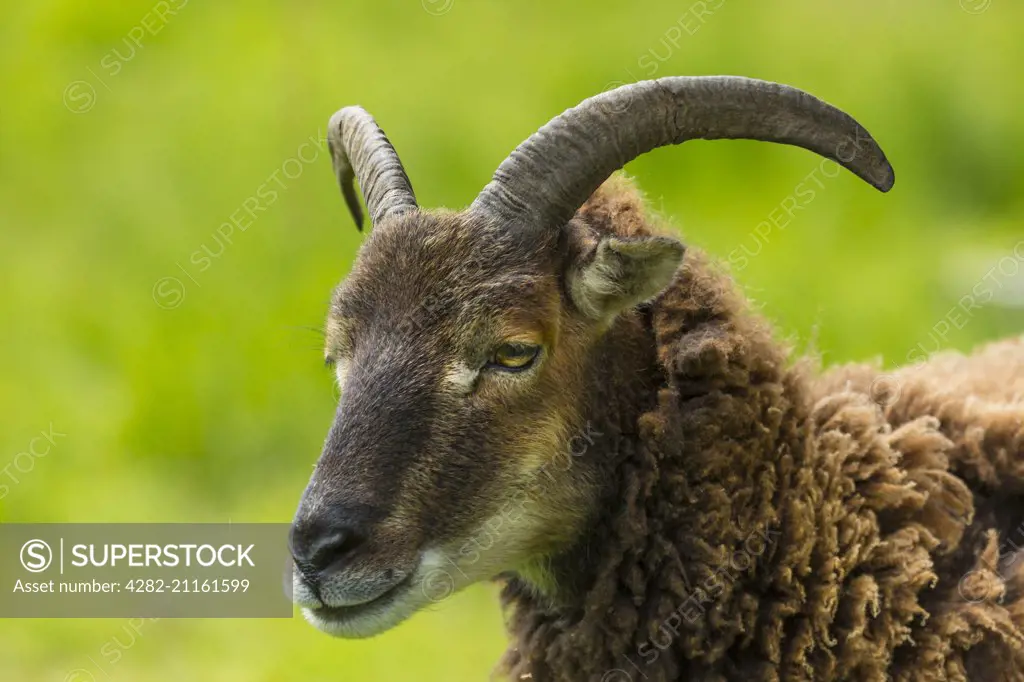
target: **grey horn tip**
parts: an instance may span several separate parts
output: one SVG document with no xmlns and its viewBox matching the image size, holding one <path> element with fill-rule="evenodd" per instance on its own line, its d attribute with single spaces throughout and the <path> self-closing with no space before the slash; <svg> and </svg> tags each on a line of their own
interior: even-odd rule
<svg viewBox="0 0 1024 682">
<path fill-rule="evenodd" d="M 894 170 L 888 162 L 884 165 L 882 177 L 873 185 L 879 190 L 884 193 L 888 192 L 893 188 L 895 181 L 895 175 Z"/>
<path fill-rule="evenodd" d="M 889 192 L 895 184 L 895 176 L 894 169 L 883 156 L 882 159 L 871 166 L 866 168 L 849 168 L 863 180 L 879 191 L 885 193 Z"/>
</svg>

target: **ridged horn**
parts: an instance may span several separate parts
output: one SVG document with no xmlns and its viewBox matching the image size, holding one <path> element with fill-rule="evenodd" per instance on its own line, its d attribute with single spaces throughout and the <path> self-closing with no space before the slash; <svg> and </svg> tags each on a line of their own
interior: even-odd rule
<svg viewBox="0 0 1024 682">
<path fill-rule="evenodd" d="M 656 148 L 693 139 L 752 139 L 799 146 L 835 161 L 880 190 L 888 191 L 894 183 L 894 172 L 881 149 L 866 130 L 849 115 L 803 91 L 786 85 L 742 77 L 711 76 L 707 77 L 670 77 L 634 83 L 601 93 L 560 114 L 519 145 L 498 168 L 492 179 L 472 204 L 471 209 L 511 222 L 527 221 L 543 227 L 559 226 L 569 220 L 586 199 L 614 172 L 633 159 Z"/>
<path fill-rule="evenodd" d="M 328 144 L 335 173 L 349 210 L 360 231 L 362 230 L 363 214 L 352 181 L 357 180 L 363 195 L 371 221 L 375 225 L 389 216 L 400 214 L 417 208 L 413 189 L 395 149 L 370 114 L 361 107 L 351 106 L 339 110 L 329 121 Z"/>
</svg>

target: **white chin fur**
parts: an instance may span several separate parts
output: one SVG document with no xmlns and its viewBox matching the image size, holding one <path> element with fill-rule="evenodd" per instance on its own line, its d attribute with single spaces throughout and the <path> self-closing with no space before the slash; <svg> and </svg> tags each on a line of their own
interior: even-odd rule
<svg viewBox="0 0 1024 682">
<path fill-rule="evenodd" d="M 345 638 L 367 638 L 384 632 L 398 625 L 418 610 L 419 606 L 400 600 L 381 609 L 371 607 L 353 616 L 328 616 L 320 609 L 303 607 L 302 611 L 306 620 L 319 630 L 331 636 Z"/>
</svg>

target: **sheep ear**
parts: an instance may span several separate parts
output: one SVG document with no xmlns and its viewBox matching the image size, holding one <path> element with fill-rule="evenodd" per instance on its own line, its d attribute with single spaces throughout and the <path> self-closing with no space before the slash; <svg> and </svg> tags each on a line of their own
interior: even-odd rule
<svg viewBox="0 0 1024 682">
<path fill-rule="evenodd" d="M 683 257 L 684 245 L 666 236 L 628 238 L 602 237 L 589 253 L 581 258 L 570 271 L 568 281 L 570 298 L 579 310 L 591 318 L 607 321 L 622 311 L 654 297 L 669 284 Z"/>
</svg>

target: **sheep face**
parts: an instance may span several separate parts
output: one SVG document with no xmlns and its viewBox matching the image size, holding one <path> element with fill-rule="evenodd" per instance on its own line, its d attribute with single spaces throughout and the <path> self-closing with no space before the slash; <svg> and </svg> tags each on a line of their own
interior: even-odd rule
<svg viewBox="0 0 1024 682">
<path fill-rule="evenodd" d="M 654 344 L 616 335 L 638 319 L 613 325 L 620 313 L 660 292 L 681 262 L 683 247 L 673 240 L 609 226 L 608 221 L 576 219 L 577 211 L 613 172 L 647 150 L 692 139 L 756 139 L 800 146 L 839 162 L 884 192 L 895 178 L 880 148 L 854 119 L 806 93 L 779 84 L 734 77 L 672 77 L 636 83 L 597 95 L 555 117 L 516 148 L 463 214 L 422 212 L 394 147 L 369 113 L 359 107 L 344 107 L 330 119 L 328 134 L 333 170 L 357 227 L 364 223 L 356 180 L 375 230 L 333 300 L 327 326 L 327 360 L 336 367 L 342 390 L 338 413 L 292 527 L 291 548 L 296 563 L 295 598 L 318 628 L 343 636 L 367 636 L 388 628 L 422 607 L 471 582 L 513 570 L 546 592 L 545 558 L 569 548 L 600 494 L 599 457 L 575 457 L 592 416 L 612 414 L 618 407 L 593 402 L 619 400 L 653 362 Z M 655 393 L 655 383 L 648 378 L 646 396 Z"/>
<path fill-rule="evenodd" d="M 313 625 L 339 636 L 367 636 L 389 628 L 423 606 L 437 602 L 463 586 L 510 570 L 526 574 L 541 584 L 540 559 L 571 542 L 596 499 L 596 463 L 580 455 L 599 434 L 580 415 L 586 377 L 595 370 L 589 353 L 619 308 L 649 296 L 666 283 L 683 252 L 678 243 L 659 237 L 618 242 L 624 256 L 580 224 L 544 237 L 536 232 L 499 230 L 468 214 L 430 214 L 417 211 L 379 224 L 364 245 L 349 277 L 335 291 L 327 323 L 326 358 L 335 368 L 342 388 L 338 411 L 292 529 L 296 565 L 295 596 Z"/>
</svg>

